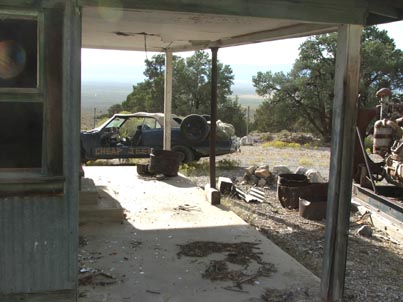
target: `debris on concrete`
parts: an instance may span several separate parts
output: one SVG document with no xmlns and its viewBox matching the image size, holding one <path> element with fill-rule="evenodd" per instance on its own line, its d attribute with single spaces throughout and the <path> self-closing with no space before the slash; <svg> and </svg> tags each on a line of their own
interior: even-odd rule
<svg viewBox="0 0 403 302">
<path fill-rule="evenodd" d="M 84 286 L 88 285 L 99 286 L 104 286 L 111 285 L 117 282 L 115 277 L 112 276 L 103 272 L 100 272 L 96 273 L 90 274 L 80 278 L 79 281 L 79 285 Z"/>
<path fill-rule="evenodd" d="M 284 290 L 272 289 L 267 289 L 263 296 L 262 297 L 263 301 L 272 302 L 294 302 L 313 301 L 317 301 L 309 290 L 305 288 L 288 288 Z"/>
<path fill-rule="evenodd" d="M 374 230 L 370 229 L 372 228 L 366 225 L 364 225 L 357 230 L 357 234 L 358 234 L 365 237 L 372 237 L 373 231 Z"/>
<path fill-rule="evenodd" d="M 87 239 L 80 235 L 79 238 L 79 247 L 83 247 L 87 245 L 88 243 Z"/>
<path fill-rule="evenodd" d="M 214 253 L 225 253 L 226 258 L 219 260 L 211 260 L 202 274 L 203 278 L 213 281 L 233 281 L 234 283 L 233 287 L 242 290 L 242 284 L 254 284 L 259 277 L 268 277 L 277 270 L 273 264 L 264 262 L 261 257 L 262 252 L 255 250 L 260 250 L 257 243 L 248 242 L 232 243 L 224 243 L 208 241 L 196 241 L 183 245 L 179 245 L 181 251 L 177 253 L 179 259 L 181 256 L 196 257 L 205 257 Z M 259 265 L 256 271 L 249 273 L 245 270 L 253 261 Z M 229 264 L 236 268 L 239 267 L 239 269 L 230 269 Z"/>
<path fill-rule="evenodd" d="M 131 248 L 135 249 L 141 246 L 142 244 L 142 242 L 141 241 L 133 240 L 129 242 L 131 247 Z"/>
<path fill-rule="evenodd" d="M 205 257 L 213 253 L 227 253 L 236 254 L 245 259 L 253 260 L 260 264 L 263 263 L 261 256 L 260 257 L 261 252 L 254 251 L 260 248 L 256 247 L 260 244 L 256 243 L 249 242 L 229 243 L 225 243 L 210 241 L 195 241 L 187 244 L 182 245 L 178 245 L 180 250 L 177 254 L 178 258 L 183 256 L 194 257 Z"/>
<path fill-rule="evenodd" d="M 187 204 L 183 204 L 185 205 L 179 205 L 179 206 L 174 208 L 175 211 L 183 211 L 187 212 L 196 211 L 201 211 L 200 207 L 194 206 Z"/>
</svg>

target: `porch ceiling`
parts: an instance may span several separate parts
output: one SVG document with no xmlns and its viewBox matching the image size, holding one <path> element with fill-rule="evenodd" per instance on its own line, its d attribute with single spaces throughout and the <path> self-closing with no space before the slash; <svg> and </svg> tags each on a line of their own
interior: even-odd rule
<svg viewBox="0 0 403 302">
<path fill-rule="evenodd" d="M 310 24 L 291 20 L 238 16 L 205 14 L 149 10 L 124 10 L 108 8 L 85 7 L 83 11 L 83 47 L 92 48 L 130 50 L 145 51 L 163 51 L 168 48 L 174 51 L 181 51 L 194 50 L 217 46 L 222 47 L 304 36 L 337 30 L 337 24 Z"/>
<path fill-rule="evenodd" d="M 162 51 L 169 49 L 173 51 L 183 51 L 194 50 L 212 47 L 223 47 L 304 36 L 335 31 L 338 24 L 354 24 L 367 25 L 395 21 L 403 19 L 403 4 L 398 0 L 314 0 L 306 1 L 284 0 L 219 0 L 168 0 L 107 0 L 102 1 L 88 0 L 77 0 L 83 8 L 82 29 L 82 47 L 108 49 Z"/>
</svg>

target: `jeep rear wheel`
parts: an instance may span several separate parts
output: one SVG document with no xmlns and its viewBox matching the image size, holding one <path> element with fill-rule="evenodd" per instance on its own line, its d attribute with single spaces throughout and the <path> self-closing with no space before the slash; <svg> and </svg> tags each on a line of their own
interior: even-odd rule
<svg viewBox="0 0 403 302">
<path fill-rule="evenodd" d="M 207 137 L 209 133 L 210 128 L 206 120 L 203 116 L 196 114 L 192 114 L 185 117 L 181 123 L 180 127 L 182 134 L 186 140 L 190 143 L 198 144 L 204 141 Z"/>
</svg>

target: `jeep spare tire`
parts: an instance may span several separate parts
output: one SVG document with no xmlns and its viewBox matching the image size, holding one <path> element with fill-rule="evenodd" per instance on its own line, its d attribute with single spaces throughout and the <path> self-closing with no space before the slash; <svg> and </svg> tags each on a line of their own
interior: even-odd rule
<svg viewBox="0 0 403 302">
<path fill-rule="evenodd" d="M 192 114 L 185 117 L 182 122 L 180 127 L 182 134 L 186 140 L 192 143 L 200 143 L 204 141 L 207 137 L 209 133 L 210 128 L 206 120 L 202 115 Z"/>
</svg>

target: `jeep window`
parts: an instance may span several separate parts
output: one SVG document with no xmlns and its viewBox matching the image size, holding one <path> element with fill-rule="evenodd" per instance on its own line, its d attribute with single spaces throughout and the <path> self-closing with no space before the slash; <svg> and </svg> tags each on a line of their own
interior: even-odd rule
<svg viewBox="0 0 403 302">
<path fill-rule="evenodd" d="M 127 119 L 126 120 L 123 125 L 122 124 L 119 130 L 120 135 L 124 137 L 130 138 L 134 136 L 139 125 L 140 126 L 141 126 L 143 122 L 143 118 L 136 117 L 132 117 Z"/>
<path fill-rule="evenodd" d="M 105 127 L 106 128 L 120 128 L 122 125 L 126 120 L 126 119 L 118 117 L 114 119 L 108 123 Z"/>
<path fill-rule="evenodd" d="M 152 118 L 144 118 L 143 129 L 148 130 L 161 128 L 161 126 L 156 119 Z"/>
</svg>

